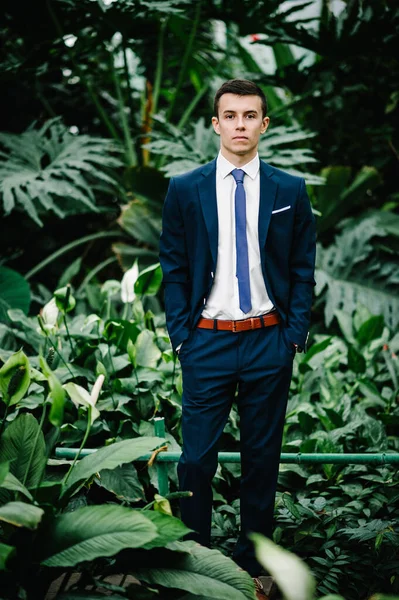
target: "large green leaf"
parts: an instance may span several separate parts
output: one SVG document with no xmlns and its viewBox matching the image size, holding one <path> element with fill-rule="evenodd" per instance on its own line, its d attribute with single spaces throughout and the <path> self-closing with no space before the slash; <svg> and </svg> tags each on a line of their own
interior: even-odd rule
<svg viewBox="0 0 399 600">
<path fill-rule="evenodd" d="M 26 496 L 30 500 L 34 500 L 31 494 L 27 488 L 11 473 L 7 473 L 5 479 L 0 483 L 0 487 L 13 491 L 19 492 Z"/>
<path fill-rule="evenodd" d="M 1 463 L 0 464 L 0 486 L 1 486 L 9 472 L 9 463 L 7 462 L 3 462 Z"/>
<path fill-rule="evenodd" d="M 26 314 L 28 313 L 31 299 L 30 288 L 29 284 L 24 277 L 17 272 L 9 268 L 0 265 L 0 321 L 6 322 L 10 321 L 6 312 L 10 309 L 20 309 Z"/>
<path fill-rule="evenodd" d="M 7 428 L 0 441 L 0 462 L 6 461 L 10 461 L 10 472 L 29 489 L 37 486 L 41 479 L 46 463 L 46 451 L 44 437 L 37 421 L 30 413 L 25 413 L 18 416 Z"/>
<path fill-rule="evenodd" d="M 348 349 L 348 368 L 352 371 L 356 373 L 364 373 L 366 370 L 366 362 L 362 354 L 353 346 L 349 344 Z"/>
<path fill-rule="evenodd" d="M 52 401 L 49 417 L 50 423 L 57 427 L 61 427 L 63 422 L 65 399 L 65 391 L 60 382 L 48 365 L 44 357 L 40 355 L 40 365 L 43 373 L 49 384 L 50 391 L 49 395 Z"/>
<path fill-rule="evenodd" d="M 315 294 L 319 295 L 324 291 L 326 326 L 330 324 L 337 310 L 342 310 L 351 315 L 356 309 L 358 305 L 363 305 L 374 315 L 383 315 L 386 325 L 395 331 L 399 323 L 399 298 L 397 282 L 399 277 L 399 268 L 396 260 L 380 260 L 374 252 L 374 239 L 380 237 L 387 235 L 384 229 L 378 226 L 378 220 L 373 215 L 355 222 L 350 222 L 340 234 L 336 237 L 335 242 L 326 248 L 318 245 L 316 256 L 317 265 L 315 278 L 316 282 Z"/>
<path fill-rule="evenodd" d="M 29 387 L 30 383 L 30 365 L 27 357 L 22 350 L 20 350 L 9 357 L 9 358 L 0 370 L 0 389 L 3 400 L 7 406 L 10 406 L 17 403 L 23 398 Z"/>
<path fill-rule="evenodd" d="M 159 241 L 159 237 L 161 230 L 161 217 L 156 215 L 151 201 L 144 199 L 136 199 L 123 207 L 121 214 L 118 220 L 120 226 L 136 240 L 158 250 Z"/>
<path fill-rule="evenodd" d="M 141 271 L 136 281 L 134 286 L 134 290 L 137 295 L 156 295 L 160 288 L 162 280 L 162 272 L 159 262 Z"/>
<path fill-rule="evenodd" d="M 64 487 L 63 494 L 78 483 L 86 480 L 94 474 L 104 469 L 112 469 L 126 463 L 131 462 L 148 453 L 165 441 L 160 438 L 152 437 L 145 437 L 127 440 L 124 440 L 98 450 L 96 452 L 85 457 L 76 464 L 71 473 Z"/>
<path fill-rule="evenodd" d="M 10 558 L 15 552 L 15 547 L 2 543 L 0 543 L 0 571 L 6 569 L 6 565 L 8 558 Z"/>
<path fill-rule="evenodd" d="M 143 546 L 146 550 L 157 547 L 166 547 L 166 545 L 180 539 L 185 535 L 191 531 L 183 524 L 181 520 L 154 510 L 154 511 L 147 510 L 143 512 L 154 524 L 157 528 L 157 537 L 152 540 Z"/>
<path fill-rule="evenodd" d="M 103 469 L 96 480 L 100 485 L 112 493 L 121 500 L 132 502 L 143 501 L 145 500 L 145 493 L 142 485 L 139 480 L 137 472 L 135 468 L 132 464 L 125 464 L 112 470 L 108 469 Z"/>
<path fill-rule="evenodd" d="M 369 190 L 373 190 L 380 182 L 380 176 L 377 170 L 373 167 L 363 167 L 356 175 L 349 186 L 350 175 L 351 171 L 349 167 L 341 166 L 331 166 L 322 170 L 322 176 L 326 178 L 326 184 L 317 189 L 316 193 L 317 197 L 317 208 L 321 211 L 321 215 L 318 219 L 318 230 L 322 232 L 332 227 L 337 223 L 350 211 L 358 204 L 364 201 L 364 199 Z"/>
<path fill-rule="evenodd" d="M 1 507 L 0 508 L 0 521 L 4 521 L 18 527 L 23 527 L 31 529 L 36 529 L 40 522 L 45 511 L 39 507 L 22 502 L 16 501 L 14 502 L 9 502 Z"/>
<path fill-rule="evenodd" d="M 198 545 L 191 545 L 188 552 L 174 553 L 167 556 L 163 555 L 158 564 L 154 559 L 149 568 L 136 568 L 133 564 L 131 573 L 141 581 L 162 586 L 168 588 L 175 588 L 189 592 L 194 595 L 205 596 L 211 599 L 228 600 L 255 600 L 255 593 L 253 581 L 246 571 L 239 569 L 236 563 L 216 550 L 212 550 Z"/>
<path fill-rule="evenodd" d="M 38 354 L 43 343 L 43 337 L 37 332 L 37 319 L 30 318 L 25 315 L 21 309 L 10 309 L 8 312 L 8 317 L 12 323 L 13 333 L 17 339 L 20 339 L 34 348 Z"/>
<path fill-rule="evenodd" d="M 127 548 L 140 548 L 157 536 L 157 528 L 143 513 L 129 508 L 116 505 L 100 505 L 98 506 L 88 506 L 62 515 L 56 519 L 49 532 L 47 552 L 42 564 L 53 567 L 68 566 L 73 566 L 81 562 L 93 560 L 99 557 L 112 556 Z"/>
<path fill-rule="evenodd" d="M 383 332 L 384 326 L 384 319 L 382 315 L 373 316 L 361 325 L 357 333 L 356 337 L 360 345 L 365 345 L 377 338 L 381 337 Z"/>
<path fill-rule="evenodd" d="M 105 171 L 110 167 L 118 167 L 122 164 L 113 154 L 118 150 L 112 141 L 83 135 L 72 135 L 67 127 L 62 124 L 60 118 L 49 119 L 40 129 L 30 129 L 20 134 L 10 134 L 0 133 L 0 145 L 8 151 L 0 153 L 0 191 L 2 195 L 5 213 L 9 214 L 19 204 L 38 225 L 43 225 L 39 212 L 44 214 L 50 210 L 62 217 L 67 213 L 59 206 L 65 206 L 65 200 L 70 199 L 68 212 L 79 212 L 83 209 L 97 211 L 93 189 L 94 185 L 107 184 L 109 189 L 116 187 L 116 180 Z"/>
<path fill-rule="evenodd" d="M 154 340 L 155 336 L 154 332 L 146 329 L 138 335 L 135 343 L 136 353 L 135 359 L 137 366 L 156 368 L 159 360 L 162 354 Z"/>
</svg>

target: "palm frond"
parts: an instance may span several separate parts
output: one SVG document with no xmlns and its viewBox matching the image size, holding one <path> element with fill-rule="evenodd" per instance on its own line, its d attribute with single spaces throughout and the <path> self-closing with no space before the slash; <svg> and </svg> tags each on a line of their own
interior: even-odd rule
<svg viewBox="0 0 399 600">
<path fill-rule="evenodd" d="M 43 225 L 40 213 L 51 210 L 59 216 L 64 216 L 63 204 L 67 201 L 76 213 L 85 207 L 91 211 L 97 211 L 94 190 L 101 183 L 106 183 L 112 190 L 118 186 L 113 170 L 123 165 L 118 156 L 119 150 L 111 140 L 96 138 L 86 135 L 72 135 L 58 117 L 48 121 L 38 130 L 32 126 L 21 134 L 0 133 L 0 189 L 5 214 L 22 207 L 39 226 Z"/>
</svg>

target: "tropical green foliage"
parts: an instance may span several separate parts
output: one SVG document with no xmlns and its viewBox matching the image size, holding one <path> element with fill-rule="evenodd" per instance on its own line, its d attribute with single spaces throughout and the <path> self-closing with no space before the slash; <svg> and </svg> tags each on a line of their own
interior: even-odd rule
<svg viewBox="0 0 399 600">
<path fill-rule="evenodd" d="M 59 119 L 48 120 L 39 130 L 31 128 L 22 134 L 0 134 L 0 144 L 4 149 L 0 155 L 0 191 L 2 195 L 5 216 L 17 207 L 23 208 L 36 223 L 43 225 L 39 212 L 52 210 L 60 217 L 85 210 L 97 211 L 94 192 L 105 188 L 109 193 L 116 186 L 115 179 L 105 172 L 107 168 L 115 168 L 121 165 L 120 160 L 112 155 L 117 149 L 107 139 L 99 139 L 84 135 L 78 136 L 72 135 Z"/>
<path fill-rule="evenodd" d="M 399 234 L 399 216 L 386 212 L 383 220 L 378 212 L 359 220 L 345 223 L 342 232 L 336 236 L 335 242 L 326 248 L 319 245 L 317 251 L 316 296 L 324 293 L 326 325 L 330 324 L 337 309 L 342 309 L 350 315 L 358 304 L 365 305 L 374 315 L 383 314 L 387 324 L 395 331 L 399 322 L 399 297 L 397 293 L 399 281 L 399 261 L 391 249 L 396 247 Z M 384 223 L 389 225 L 389 229 L 384 228 Z"/>
<path fill-rule="evenodd" d="M 318 226 L 317 281 L 308 354 L 296 357 L 282 450 L 290 452 L 398 452 L 398 222 L 397 163 L 398 99 L 398 12 L 391 3 L 354 0 L 346 3 L 237 0 L 134 2 L 58 1 L 28 4 L 22 13 L 16 3 L 6 2 L 0 59 L 5 108 L 0 114 L 1 232 L 0 299 L 0 579 L 7 598 L 32 597 L 32 583 L 40 582 L 39 598 L 60 570 L 82 572 L 82 583 L 59 597 L 87 597 L 86 581 L 97 589 L 106 574 L 135 571 L 143 586 L 108 588 L 115 597 L 199 597 L 253 597 L 253 585 L 238 576 L 227 558 L 180 541 L 185 530 L 179 521 L 158 511 L 168 500 L 153 497 L 158 490 L 154 467 L 137 470 L 132 462 L 153 434 L 153 416 L 165 416 L 169 446 L 178 451 L 181 444 L 181 372 L 167 337 L 157 258 L 162 206 L 169 178 L 214 158 L 219 144 L 210 124 L 214 92 L 222 81 L 239 76 L 257 81 L 267 95 L 271 125 L 260 146 L 260 155 L 271 164 L 306 178 Z M 276 512 L 275 541 L 306 559 L 317 579 L 317 594 L 338 593 L 350 600 L 362 599 L 373 592 L 398 593 L 397 472 L 389 466 L 312 466 L 281 465 Z M 214 484 L 213 538 L 217 547 L 229 555 L 238 533 L 238 465 L 225 465 L 219 469 Z M 239 450 L 239 418 L 234 406 L 222 438 L 223 450 Z M 54 446 L 102 450 L 76 461 L 55 459 Z M 93 559 L 84 565 L 68 544 L 72 540 Z M 176 491 L 176 468 L 169 467 L 170 486 Z M 227 573 L 216 582 L 208 578 L 220 570 Z M 98 555 L 90 536 L 97 531 Z M 257 540 L 261 557 L 266 542 Z M 168 511 L 177 511 L 172 495 Z M 116 555 L 108 556 L 115 539 Z"/>
<path fill-rule="evenodd" d="M 24 317 L 17 311 L 9 311 L 13 324 L 3 327 L 3 340 L 14 340 L 8 350 L 0 350 L 4 365 L 0 372 L 0 382 L 4 401 L 8 404 L 6 442 L 23 417 L 41 418 L 44 402 L 52 403 L 48 419 L 58 430 L 56 445 L 63 447 L 102 447 L 71 467 L 63 460 L 51 459 L 51 469 L 62 473 L 63 487 L 56 493 L 63 507 L 71 495 L 78 497 L 80 507 L 90 506 L 90 496 L 96 488 L 107 499 L 136 506 L 157 489 L 158 481 L 153 467 L 139 474 L 131 463 L 139 454 L 133 454 L 140 441 L 146 444 L 153 431 L 152 420 L 155 415 L 165 415 L 167 423 L 167 439 L 172 450 L 180 450 L 181 441 L 181 371 L 169 344 L 163 320 L 144 307 L 155 294 L 160 284 L 158 264 L 139 273 L 136 267 L 124 278 L 133 293 L 122 302 L 121 283 L 109 280 L 103 286 L 97 313 L 82 313 L 83 304 L 75 303 L 73 291 L 58 290 L 41 312 L 39 319 Z M 275 541 L 305 557 L 316 574 L 320 592 L 333 591 L 355 599 L 360 590 L 397 591 L 398 582 L 394 575 L 399 565 L 390 557 L 399 544 L 396 470 L 387 466 L 327 466 L 281 465 L 276 511 Z M 288 407 L 283 446 L 284 452 L 397 452 L 399 414 L 396 400 L 399 388 L 399 338 L 384 323 L 384 319 L 359 306 L 353 316 L 337 309 L 334 314 L 341 332 L 334 334 L 315 334 L 314 342 L 307 354 L 297 356 Z M 238 465 L 226 464 L 218 472 L 214 485 L 215 508 L 213 530 L 214 544 L 229 556 L 237 537 L 239 524 Z M 226 449 L 239 450 L 239 419 L 234 406 L 222 441 Z M 16 470 L 10 473 L 25 485 L 26 466 L 7 455 L 6 459 Z M 32 444 L 35 437 L 24 424 L 21 444 L 33 458 Z M 32 478 L 43 478 L 40 460 L 46 453 L 43 443 L 41 451 L 36 451 Z M 30 356 L 28 370 L 25 355 L 13 353 L 22 337 Z M 100 396 L 88 391 L 98 378 L 104 381 Z M 172 492 L 177 489 L 175 466 L 170 466 L 169 475 Z M 10 396 L 10 383 L 17 374 L 19 388 Z M 46 353 L 50 368 L 37 354 L 41 350 Z M 349 582 L 344 576 L 349 568 L 354 575 Z M 146 575 L 149 585 L 161 580 Z M 89 491 L 84 483 L 93 482 Z"/>
<path fill-rule="evenodd" d="M 101 479 L 103 470 L 111 483 L 110 473 L 119 468 L 119 479 L 124 476 L 120 466 L 128 464 L 137 491 L 137 474 L 131 463 L 163 443 L 162 439 L 148 436 L 116 441 L 77 461 L 80 451 L 72 462 L 49 459 L 62 429 L 65 396 L 57 376 L 41 358 L 41 371 L 31 368 L 26 355 L 21 351 L 11 355 L 1 369 L 0 376 L 2 399 L 6 408 L 1 419 L 0 452 L 0 577 L 2 598 L 44 598 L 52 582 L 61 572 L 72 568 L 90 573 L 91 581 L 96 582 L 96 570 L 101 564 L 102 575 L 117 568 L 130 572 L 141 581 L 142 589 L 148 584 L 175 590 L 174 598 L 181 597 L 181 589 L 193 596 L 204 590 L 208 598 L 219 598 L 226 593 L 237 600 L 254 599 L 253 582 L 247 573 L 237 570 L 236 565 L 217 551 L 194 546 L 189 542 L 177 542 L 189 531 L 179 520 L 165 513 L 163 505 L 167 500 L 160 497 L 154 505 L 160 512 L 133 509 L 127 496 L 118 496 L 113 486 L 108 487 L 105 478 L 105 488 L 114 494 L 114 502 L 96 504 L 95 497 L 89 502 L 90 484 L 94 477 Z M 93 410 L 99 416 L 96 406 L 105 376 L 100 374 L 90 393 L 84 388 L 72 383 L 63 385 L 74 404 L 83 404 L 88 411 L 86 431 L 79 451 L 84 447 L 93 423 Z M 18 411 L 7 425 L 6 418 L 11 405 L 25 395 L 32 380 L 36 381 L 36 391 L 42 390 L 40 424 L 30 411 Z M 136 557 L 127 568 L 123 552 L 140 549 L 140 559 Z M 22 368 L 25 376 L 15 378 Z M 59 418 L 54 422 L 54 406 Z M 84 485 L 87 492 L 82 496 L 81 490 Z M 154 597 L 149 588 L 147 597 Z M 123 561 L 117 567 L 119 555 Z M 51 473 L 56 464 L 56 473 Z"/>
<path fill-rule="evenodd" d="M 280 466 L 274 540 L 285 548 L 293 550 L 308 562 L 317 578 L 320 593 L 339 593 L 346 597 L 361 598 L 374 591 L 399 592 L 399 582 L 395 574 L 398 569 L 397 550 L 399 545 L 397 468 L 387 466 L 333 465 L 313 466 L 289 464 Z M 307 355 L 297 355 L 287 414 L 282 451 L 307 453 L 398 452 L 398 434 L 399 415 L 397 401 L 399 378 L 399 336 L 390 334 L 381 317 L 374 317 L 363 306 L 350 319 L 343 310 L 336 313 L 342 335 L 317 335 Z M 239 474 L 239 468 L 225 464 L 216 482 L 217 498 L 220 502 L 215 511 L 213 533 L 219 548 L 230 554 L 238 534 L 239 518 L 239 499 L 233 500 L 230 490 Z"/>
<path fill-rule="evenodd" d="M 184 134 L 172 125 L 163 122 L 164 134 L 153 133 L 154 141 L 143 146 L 155 154 L 162 156 L 163 162 L 167 159 L 167 164 L 160 169 L 165 172 L 167 177 L 175 176 L 196 168 L 214 159 L 218 152 L 219 146 L 219 140 L 215 135 L 212 125 L 206 126 L 203 118 L 193 125 L 191 135 Z M 314 133 L 306 133 L 300 130 L 298 126 L 294 125 L 290 127 L 280 126 L 273 129 L 262 139 L 259 148 L 259 154 L 261 158 L 277 167 L 286 169 L 290 173 L 306 177 L 309 184 L 319 185 L 324 183 L 324 179 L 309 173 L 297 171 L 297 167 L 309 163 L 317 162 L 309 148 L 303 148 L 293 149 L 294 145 L 307 139 L 314 137 Z"/>
</svg>

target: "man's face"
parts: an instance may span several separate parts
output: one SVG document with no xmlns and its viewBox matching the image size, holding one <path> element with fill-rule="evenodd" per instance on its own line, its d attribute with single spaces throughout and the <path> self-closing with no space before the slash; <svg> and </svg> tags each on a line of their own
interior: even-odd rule
<svg viewBox="0 0 399 600">
<path fill-rule="evenodd" d="M 221 141 L 221 148 L 224 153 L 241 156 L 255 154 L 258 146 L 260 135 L 266 131 L 270 121 L 269 117 L 262 117 L 262 107 L 261 98 L 256 95 L 251 95 L 239 96 L 235 94 L 227 93 L 220 97 L 219 104 L 218 117 L 213 117 L 212 122 L 215 132 L 220 135 Z"/>
</svg>

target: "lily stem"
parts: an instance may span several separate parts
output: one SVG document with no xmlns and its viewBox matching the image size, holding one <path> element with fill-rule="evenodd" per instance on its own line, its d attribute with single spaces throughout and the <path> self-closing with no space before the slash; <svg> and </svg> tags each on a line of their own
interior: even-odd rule
<svg viewBox="0 0 399 600">
<path fill-rule="evenodd" d="M 75 354 L 73 346 L 72 341 L 69 330 L 66 317 L 66 315 L 64 312 L 63 316 L 63 320 L 66 328 L 67 336 L 71 350 L 72 361 L 74 359 L 75 355 Z"/>
<path fill-rule="evenodd" d="M 88 405 L 88 420 L 85 434 L 81 444 L 77 453 L 76 454 L 72 464 L 71 465 L 62 482 L 62 485 L 65 486 L 70 475 L 76 463 L 79 458 L 82 451 L 85 445 L 89 435 L 91 427 L 91 423 L 92 407 Z"/>
</svg>

